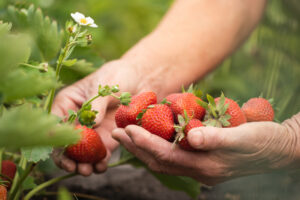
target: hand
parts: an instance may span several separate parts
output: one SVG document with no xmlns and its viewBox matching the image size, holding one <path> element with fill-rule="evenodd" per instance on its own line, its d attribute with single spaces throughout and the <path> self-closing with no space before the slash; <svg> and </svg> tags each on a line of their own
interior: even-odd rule
<svg viewBox="0 0 300 200">
<path fill-rule="evenodd" d="M 121 91 L 127 91 L 134 94 L 136 92 L 135 88 L 140 84 L 136 83 L 134 78 L 129 79 L 134 74 L 131 67 L 128 63 L 121 61 L 115 61 L 104 65 L 101 69 L 87 77 L 64 89 L 56 96 L 52 110 L 53 113 L 61 117 L 66 117 L 68 114 L 68 110 L 78 110 L 84 102 L 88 100 L 97 94 L 99 84 L 106 85 L 106 84 L 111 85 L 119 84 Z M 77 172 L 82 175 L 87 176 L 91 175 L 93 172 L 100 173 L 105 171 L 112 152 L 118 145 L 118 142 L 111 137 L 111 133 L 114 128 L 116 128 L 114 120 L 114 113 L 116 109 L 117 101 L 116 101 L 110 97 L 101 98 L 101 97 L 92 102 L 92 108 L 98 111 L 94 128 L 100 135 L 107 149 L 107 155 L 105 159 L 100 162 L 93 165 L 85 163 L 77 163 L 65 156 L 61 150 L 57 149 L 54 152 L 52 157 L 57 165 L 69 172 Z"/>
<path fill-rule="evenodd" d="M 152 134 L 141 127 L 132 125 L 122 129 L 115 129 L 112 136 L 121 143 L 126 149 L 132 153 L 147 165 L 153 171 L 175 175 L 179 175 L 188 176 L 208 185 L 213 185 L 231 179 L 242 176 L 270 172 L 276 170 L 293 168 L 299 160 L 300 150 L 297 135 L 294 129 L 288 128 L 287 123 L 283 125 L 271 122 L 257 122 L 255 123 L 249 123 L 233 128 L 224 128 L 204 127 L 192 129 L 188 135 L 188 140 L 193 147 L 199 150 L 198 152 L 190 152 L 182 150 L 177 146 L 174 150 L 171 143 L 157 136 Z"/>
</svg>

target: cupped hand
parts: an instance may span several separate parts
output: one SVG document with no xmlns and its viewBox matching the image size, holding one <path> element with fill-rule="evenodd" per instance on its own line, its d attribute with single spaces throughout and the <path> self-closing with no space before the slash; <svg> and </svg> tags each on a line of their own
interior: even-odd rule
<svg viewBox="0 0 300 200">
<path fill-rule="evenodd" d="M 84 102 L 97 95 L 99 84 L 104 85 L 113 85 L 120 84 L 120 91 L 127 91 L 135 94 L 137 85 L 134 78 L 128 78 L 134 75 L 132 67 L 128 63 L 121 61 L 114 61 L 104 65 L 100 70 L 99 70 L 74 84 L 60 91 L 56 97 L 52 109 L 52 113 L 61 117 L 67 117 L 69 109 L 76 111 L 79 109 Z M 114 120 L 114 113 L 118 102 L 110 97 L 101 97 L 92 102 L 92 109 L 99 112 L 95 120 L 96 124 L 93 127 L 102 139 L 107 149 L 107 155 L 105 159 L 93 165 L 86 163 L 77 163 L 66 156 L 63 152 L 63 150 L 56 149 L 54 152 L 52 157 L 57 165 L 69 172 L 77 172 L 82 175 L 87 176 L 92 174 L 93 172 L 100 173 L 105 171 L 112 152 L 118 145 L 118 142 L 111 137 L 111 132 L 116 126 Z"/>
<path fill-rule="evenodd" d="M 254 123 L 247 123 L 237 127 L 231 128 L 225 128 L 203 127 L 192 129 L 188 135 L 188 140 L 192 146 L 199 150 L 195 152 L 184 151 L 177 146 L 174 150 L 171 143 L 157 136 L 152 134 L 141 127 L 133 125 L 128 126 L 124 129 L 115 129 L 112 136 L 121 143 L 126 149 L 132 153 L 147 165 L 153 171 L 175 175 L 189 176 L 207 185 L 214 185 L 237 177 L 262 173 L 267 173 L 272 171 L 292 168 L 299 164 L 299 138 L 293 128 L 289 128 L 289 122 L 283 125 L 272 122 L 256 122 Z"/>
</svg>

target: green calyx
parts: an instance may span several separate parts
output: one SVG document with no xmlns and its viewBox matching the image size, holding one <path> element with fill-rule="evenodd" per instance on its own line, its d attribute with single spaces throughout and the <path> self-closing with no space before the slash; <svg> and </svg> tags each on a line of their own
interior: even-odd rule
<svg viewBox="0 0 300 200">
<path fill-rule="evenodd" d="M 186 91 L 183 85 L 182 86 L 182 93 L 192 93 L 197 97 L 202 98 L 203 94 L 203 93 L 198 87 L 193 85 L 192 83 Z"/>
<path fill-rule="evenodd" d="M 96 117 L 96 115 L 98 112 L 94 110 L 83 110 L 78 116 L 78 122 L 79 120 L 80 124 L 85 125 L 89 127 L 93 126 L 95 123 L 94 121 Z"/>
<path fill-rule="evenodd" d="M 128 92 L 124 92 L 119 96 L 118 96 L 113 93 L 118 93 L 120 90 L 118 85 L 114 85 L 110 87 L 110 86 L 107 85 L 103 86 L 99 85 L 98 91 L 98 95 L 103 97 L 107 96 L 111 96 L 119 100 L 122 105 L 129 105 L 129 104 L 131 101 L 131 94 Z"/>
<path fill-rule="evenodd" d="M 213 97 L 208 94 L 207 93 L 207 97 L 208 103 L 203 101 L 198 100 L 197 103 L 201 106 L 206 109 L 206 115 L 205 115 L 203 124 L 207 126 L 220 127 L 225 127 L 230 126 L 230 122 L 228 120 L 232 117 L 228 114 L 226 114 L 226 112 L 229 106 L 229 104 L 225 104 L 225 97 L 223 93 L 222 93 L 220 97 L 220 99 L 217 104 Z"/>
<path fill-rule="evenodd" d="M 184 131 L 191 118 L 188 117 L 186 110 L 184 110 L 184 117 L 181 115 L 176 116 L 178 117 L 178 123 L 180 124 L 175 124 L 174 126 L 176 133 L 174 142 L 172 144 L 172 149 L 174 149 L 176 144 L 182 140 L 185 136 L 185 135 Z"/>
</svg>

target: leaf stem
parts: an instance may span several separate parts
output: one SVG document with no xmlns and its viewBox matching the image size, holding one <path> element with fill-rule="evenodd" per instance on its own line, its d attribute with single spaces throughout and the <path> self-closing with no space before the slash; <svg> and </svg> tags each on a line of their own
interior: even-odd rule
<svg viewBox="0 0 300 200">
<path fill-rule="evenodd" d="M 120 99 L 120 97 L 114 94 L 111 94 L 109 95 L 117 99 Z"/>
<path fill-rule="evenodd" d="M 63 180 L 74 176 L 78 174 L 75 173 L 70 173 L 72 174 L 69 174 L 62 176 L 51 179 L 39 185 L 28 193 L 24 198 L 24 200 L 28 200 L 35 195 L 35 194 L 49 186 Z"/>
<path fill-rule="evenodd" d="M 83 104 L 82 108 L 86 105 L 90 104 L 90 103 L 99 97 L 101 96 L 99 94 L 95 96 Z"/>
<path fill-rule="evenodd" d="M 44 70 L 46 69 L 40 66 L 36 66 L 26 63 L 20 63 L 21 67 L 22 66 L 28 67 L 34 69 L 46 71 Z"/>
</svg>

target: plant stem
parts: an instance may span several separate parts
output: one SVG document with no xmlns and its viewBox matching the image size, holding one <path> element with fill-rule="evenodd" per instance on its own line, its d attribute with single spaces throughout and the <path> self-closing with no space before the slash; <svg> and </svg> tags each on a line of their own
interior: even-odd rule
<svg viewBox="0 0 300 200">
<path fill-rule="evenodd" d="M 84 104 L 82 107 L 83 109 L 84 105 L 88 105 L 89 104 L 93 101 L 99 97 L 101 96 L 99 94 L 95 96 L 86 102 Z"/>
<path fill-rule="evenodd" d="M 36 165 L 37 164 L 31 163 L 30 162 L 29 166 L 27 166 L 23 174 L 20 178 L 20 179 L 17 184 L 14 191 L 11 195 L 10 198 L 13 199 L 17 200 L 18 199 L 17 196 L 18 196 L 17 193 L 19 192 L 22 185 L 25 180 Z"/>
<path fill-rule="evenodd" d="M 4 150 L 4 148 L 0 148 L 0 172 L 1 174 L 2 165 L 2 161 Z"/>
<path fill-rule="evenodd" d="M 120 160 L 114 163 L 109 164 L 108 167 L 109 168 L 111 168 L 119 166 L 127 163 L 129 161 L 126 159 L 122 160 Z"/>
<path fill-rule="evenodd" d="M 5 155 L 10 156 L 14 158 L 20 158 L 21 156 L 17 154 L 10 152 L 5 151 L 4 154 Z"/>
<path fill-rule="evenodd" d="M 18 171 L 17 171 L 13 180 L 10 192 L 9 193 L 9 199 L 12 200 L 13 200 L 12 195 L 17 193 L 17 191 L 15 192 L 19 179 L 20 174 L 19 173 Z M 24 156 L 21 155 L 21 158 L 18 165 L 23 169 L 25 169 L 27 162 Z"/>
<path fill-rule="evenodd" d="M 118 96 L 114 94 L 111 94 L 109 95 L 117 99 L 120 99 L 120 97 L 118 97 Z"/>
<path fill-rule="evenodd" d="M 63 180 L 74 176 L 78 174 L 75 173 L 72 173 L 70 174 L 58 177 L 51 179 L 50 180 L 39 185 L 28 193 L 24 198 L 24 200 L 28 200 L 35 195 L 35 194 L 49 186 Z"/>
<path fill-rule="evenodd" d="M 70 37 L 68 37 L 66 43 L 66 44 L 62 52 L 64 54 L 60 54 L 59 58 L 57 62 L 56 71 L 56 79 L 58 82 L 59 78 L 59 75 L 61 70 L 62 64 L 66 56 L 66 54 L 69 49 L 69 43 Z M 53 88 L 50 93 L 50 98 L 48 106 L 48 114 L 50 114 L 52 107 L 53 102 L 56 89 L 57 88 Z"/>
<path fill-rule="evenodd" d="M 27 63 L 20 63 L 20 65 L 34 69 L 43 70 L 45 70 L 45 68 L 39 66 L 35 66 Z"/>
</svg>

